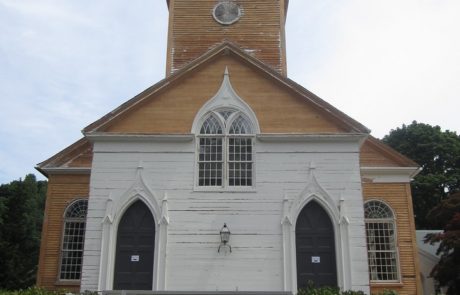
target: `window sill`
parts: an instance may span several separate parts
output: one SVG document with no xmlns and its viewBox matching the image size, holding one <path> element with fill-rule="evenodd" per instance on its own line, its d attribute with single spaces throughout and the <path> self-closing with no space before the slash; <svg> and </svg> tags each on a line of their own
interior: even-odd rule
<svg viewBox="0 0 460 295">
<path fill-rule="evenodd" d="M 257 192 L 255 187 L 229 187 L 225 188 L 221 187 L 201 187 L 198 186 L 194 187 L 193 192 L 197 192 L 222 193 L 255 193 Z"/>
<path fill-rule="evenodd" d="M 383 287 L 387 288 L 390 287 L 395 288 L 399 288 L 403 287 L 403 283 L 401 282 L 397 282 L 393 281 L 389 282 L 381 281 L 370 281 L 370 282 L 371 287 Z"/>
<path fill-rule="evenodd" d="M 53 284 L 60 286 L 79 286 L 81 283 L 81 281 L 79 280 L 58 280 Z"/>
</svg>

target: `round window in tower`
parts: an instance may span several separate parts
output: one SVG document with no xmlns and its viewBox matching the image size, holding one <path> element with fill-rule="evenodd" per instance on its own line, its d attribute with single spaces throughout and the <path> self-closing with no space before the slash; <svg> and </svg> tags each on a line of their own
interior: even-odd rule
<svg viewBox="0 0 460 295">
<path fill-rule="evenodd" d="M 242 14 L 241 9 L 239 5 L 233 2 L 229 1 L 224 1 L 226 2 L 221 2 L 215 5 L 215 6 L 213 10 L 213 16 L 216 21 L 221 24 L 228 25 L 232 24 L 238 21 Z"/>
</svg>

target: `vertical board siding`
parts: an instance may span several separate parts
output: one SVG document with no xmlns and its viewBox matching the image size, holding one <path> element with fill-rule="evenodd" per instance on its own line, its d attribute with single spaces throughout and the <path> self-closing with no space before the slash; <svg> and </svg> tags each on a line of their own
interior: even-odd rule
<svg viewBox="0 0 460 295">
<path fill-rule="evenodd" d="M 96 290 L 98 283 L 102 229 L 101 222 L 104 217 L 106 202 L 109 195 L 117 202 L 136 179 L 136 167 L 141 163 L 145 180 L 159 200 L 167 193 L 169 210 L 168 240 L 166 268 L 166 290 L 249 291 L 278 291 L 283 289 L 283 258 L 281 222 L 282 214 L 282 201 L 286 193 L 291 199 L 295 200 L 306 186 L 309 178 L 309 167 L 311 162 L 315 162 L 317 178 L 337 204 L 341 195 L 346 195 L 349 208 L 348 213 L 352 222 L 350 226 L 352 269 L 355 274 L 353 284 L 358 287 L 368 284 L 367 261 L 362 258 L 362 246 L 364 242 L 364 226 L 362 220 L 362 197 L 359 168 L 359 156 L 356 143 L 343 146 L 343 152 L 312 152 L 296 143 L 285 143 L 281 152 L 279 144 L 256 142 L 256 148 L 264 152 L 256 152 L 255 171 L 256 188 L 247 192 L 212 192 L 194 191 L 195 161 L 195 145 L 188 143 L 170 143 L 162 146 L 151 142 L 151 152 L 146 151 L 147 146 L 141 144 L 140 152 L 134 152 L 138 143 L 96 143 L 91 180 L 91 188 L 84 261 L 84 274 L 81 290 Z M 220 242 L 219 231 L 226 222 L 232 233 L 230 241 L 233 252 L 216 253 Z M 335 142 L 323 143 L 322 151 L 334 150 Z M 314 149 L 322 148 L 315 143 Z"/>
<path fill-rule="evenodd" d="M 37 285 L 50 290 L 63 289 L 71 291 L 80 291 L 79 281 L 69 284 L 64 281 L 59 281 L 60 248 L 62 236 L 64 211 L 69 204 L 76 199 L 87 198 L 89 191 L 89 175 L 50 175 L 48 181 L 48 187 L 44 217 L 39 263 L 37 277 Z"/>
<path fill-rule="evenodd" d="M 412 211 L 412 206 L 410 192 L 407 188 L 410 184 L 400 183 L 363 183 L 364 200 L 377 199 L 385 201 L 394 211 L 396 215 L 397 235 L 397 244 L 399 252 L 399 257 L 401 284 L 391 285 L 371 283 L 371 289 L 372 293 L 377 293 L 387 289 L 395 289 L 401 295 L 417 295 L 419 281 L 418 271 L 417 252 L 415 236 L 415 230 Z"/>
</svg>

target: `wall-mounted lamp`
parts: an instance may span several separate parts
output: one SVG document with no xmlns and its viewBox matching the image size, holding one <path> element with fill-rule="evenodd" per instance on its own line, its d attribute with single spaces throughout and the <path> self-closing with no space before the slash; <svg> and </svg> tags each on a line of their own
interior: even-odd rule
<svg viewBox="0 0 460 295">
<path fill-rule="evenodd" d="M 225 222 L 224 225 L 220 231 L 220 234 L 221 242 L 218 249 L 218 252 L 220 252 L 221 247 L 229 247 L 231 253 L 232 251 L 231 246 L 227 243 L 229 242 L 231 233 L 229 229 L 226 224 Z"/>
</svg>

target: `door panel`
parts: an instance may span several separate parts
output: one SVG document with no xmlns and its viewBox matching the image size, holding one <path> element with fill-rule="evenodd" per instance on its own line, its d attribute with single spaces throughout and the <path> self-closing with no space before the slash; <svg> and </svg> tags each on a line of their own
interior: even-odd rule
<svg viewBox="0 0 460 295">
<path fill-rule="evenodd" d="M 335 249 L 334 231 L 331 220 L 325 210 L 316 202 L 312 201 L 303 208 L 297 220 L 296 227 L 296 244 L 297 266 L 297 282 L 298 288 L 307 288 L 309 280 L 316 286 L 337 286 L 337 275 Z"/>
<path fill-rule="evenodd" d="M 116 252 L 114 282 L 113 290 L 152 290 L 153 272 L 155 237 L 155 223 L 152 215 L 148 207 L 141 201 L 136 201 L 125 212 L 119 224 L 118 228 Z"/>
</svg>

